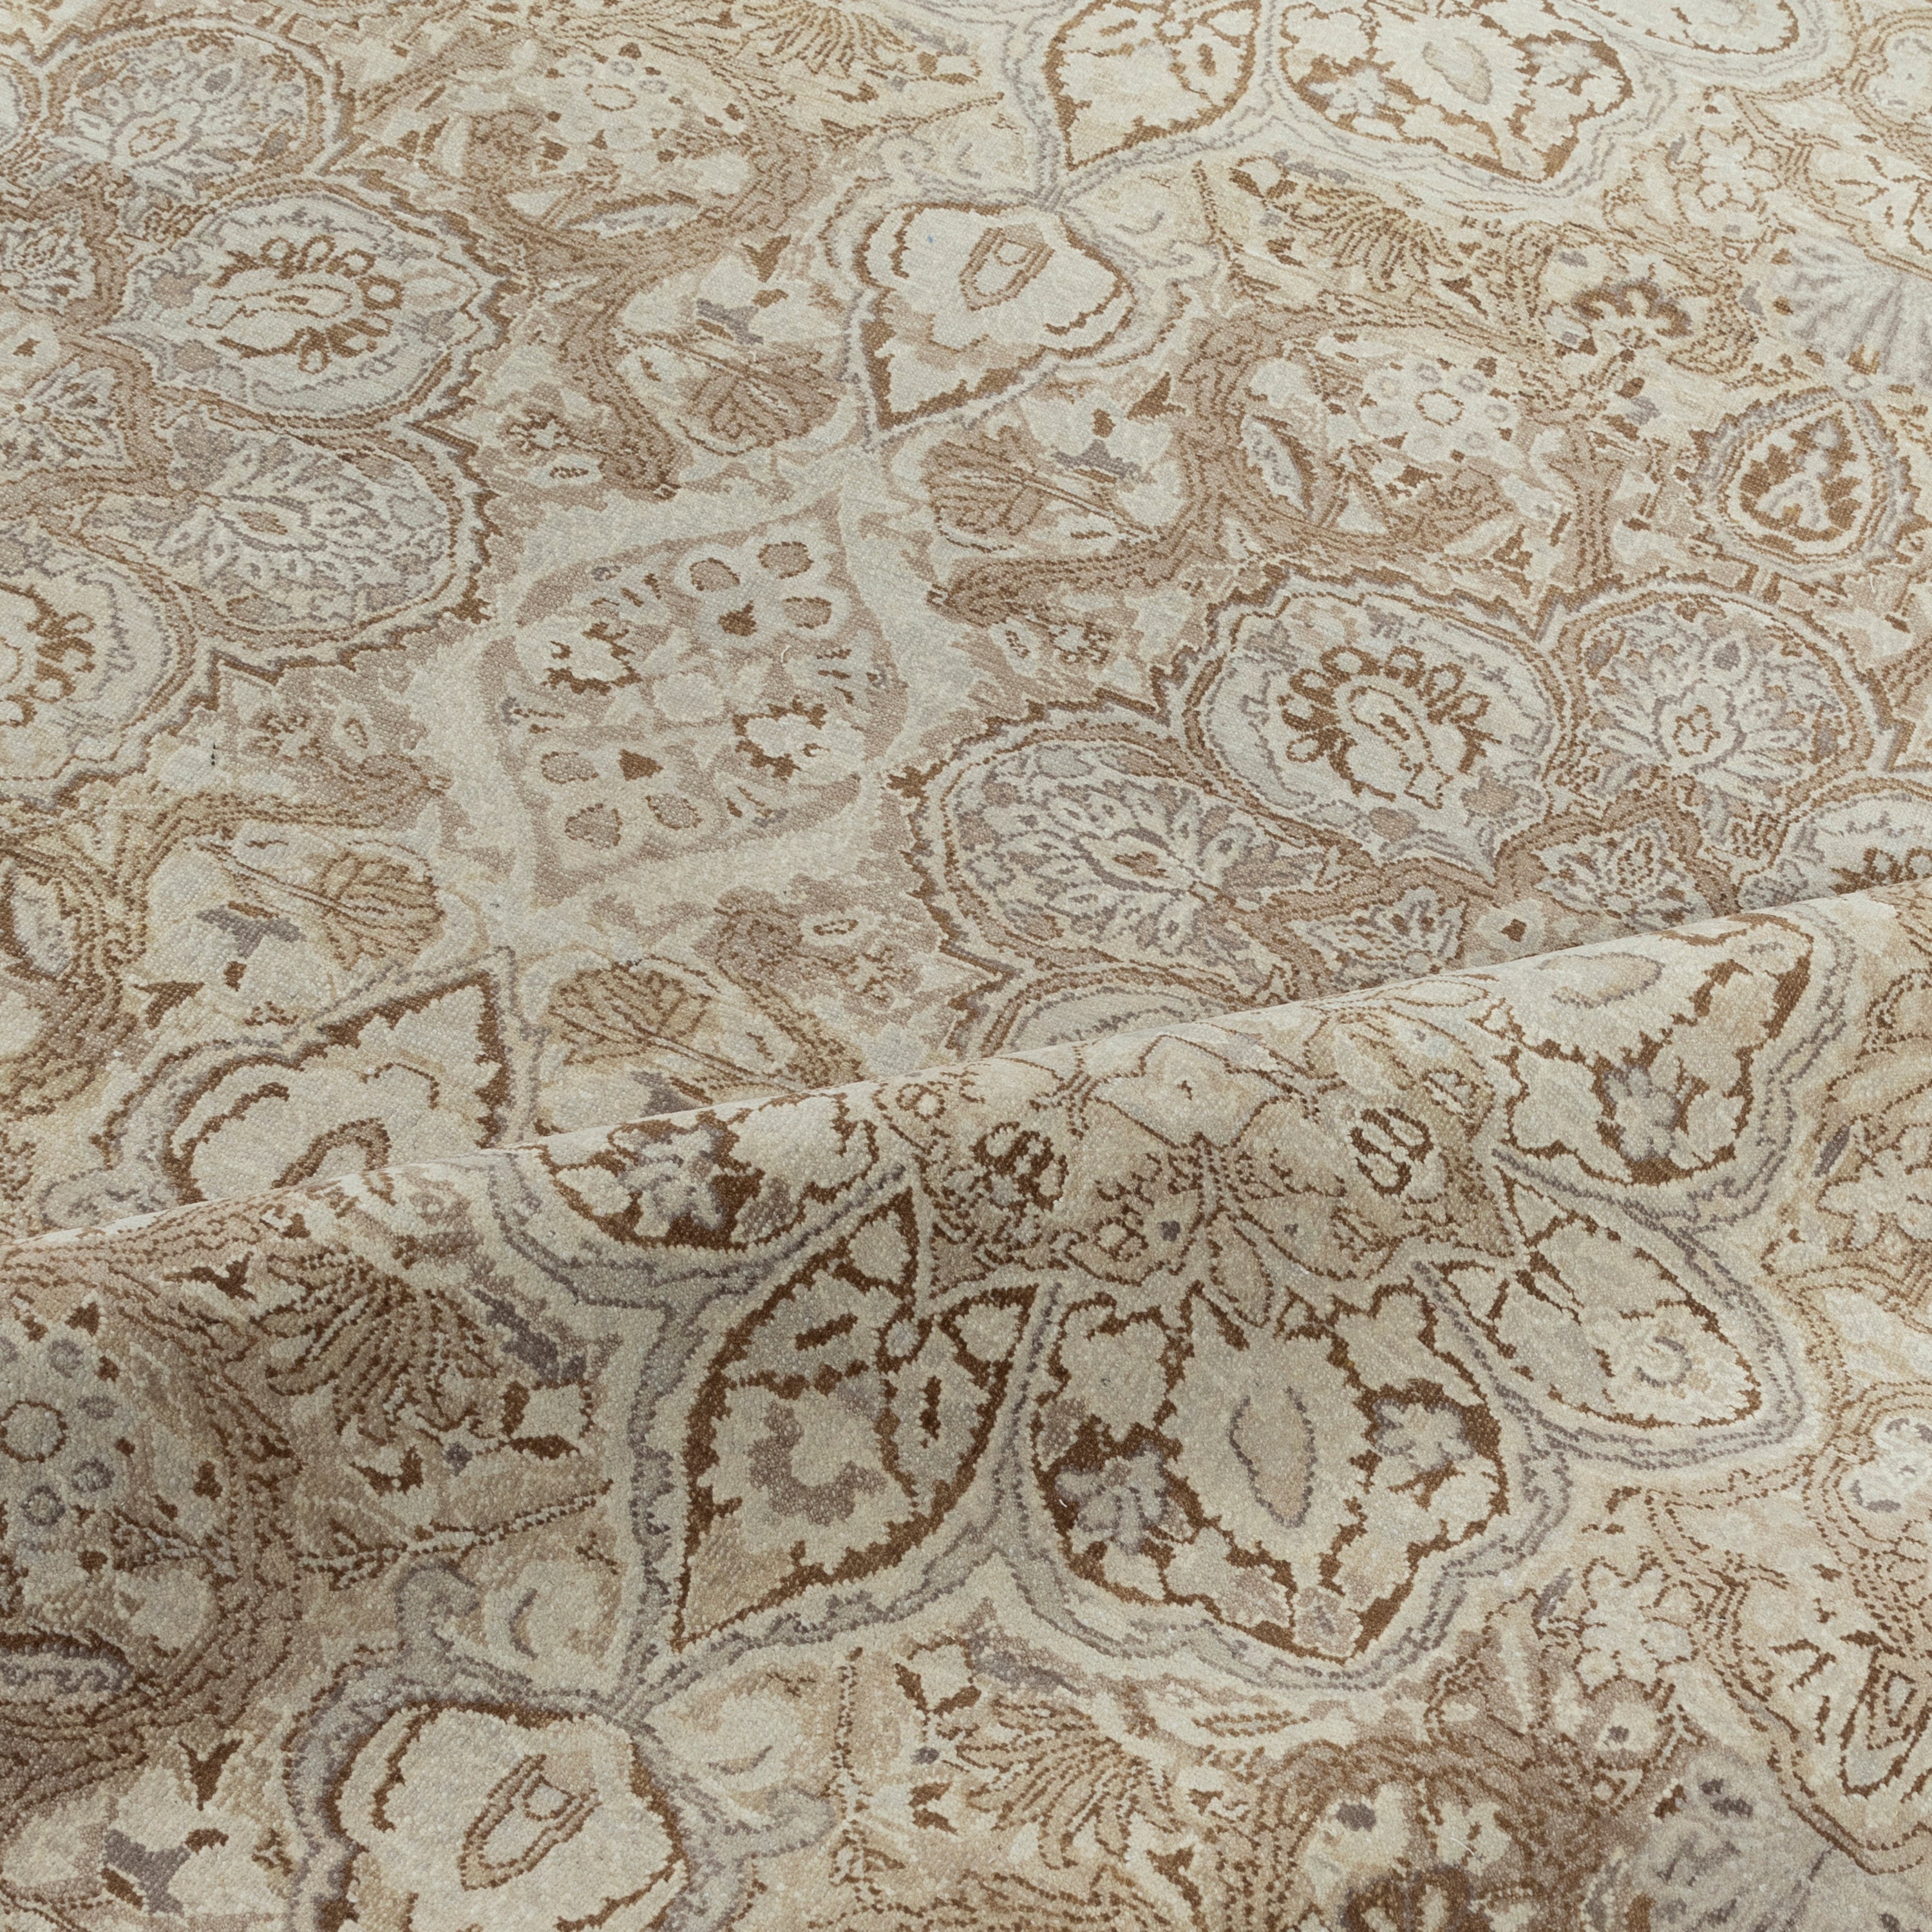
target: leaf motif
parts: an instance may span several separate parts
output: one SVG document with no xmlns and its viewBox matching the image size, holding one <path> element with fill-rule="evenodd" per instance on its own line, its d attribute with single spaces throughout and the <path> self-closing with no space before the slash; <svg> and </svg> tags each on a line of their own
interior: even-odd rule
<svg viewBox="0 0 1932 1932">
<path fill-rule="evenodd" d="M 944 526 L 968 538 L 1010 541 L 1022 536 L 1051 515 L 1088 526 L 1077 533 L 1090 538 L 1134 527 L 1114 502 L 1112 482 L 1094 472 L 1058 465 L 1022 430 L 1006 424 L 992 435 L 974 435 L 939 444 L 926 461 L 924 480 L 934 510 Z"/>
<path fill-rule="evenodd" d="M 1018 430 L 1008 425 L 991 436 L 942 442 L 932 452 L 926 464 L 925 482 L 934 510 L 941 520 L 968 536 L 1017 538 L 1038 522 L 1048 508 L 1048 497 Z"/>
<path fill-rule="evenodd" d="M 1204 128 L 1228 111 L 1243 94 L 1253 70 L 1261 10 L 1256 0 L 1093 0 L 1056 32 L 1045 58 L 1044 74 L 1070 164 L 1076 167 L 1152 140 Z"/>
<path fill-rule="evenodd" d="M 1031 1288 L 968 1289 L 938 1310 L 920 1288 L 921 1240 L 911 1195 L 890 1200 L 811 1259 L 730 1332 L 705 1375 L 692 1411 L 685 1452 L 688 1530 L 675 1640 L 684 1647 L 751 1613 L 790 1600 L 814 1585 L 846 1582 L 883 1570 L 929 1534 L 969 1485 L 999 1411 L 1033 1294 Z"/>
<path fill-rule="evenodd" d="M 442 916 L 434 884 L 426 872 L 388 855 L 344 851 L 328 862 L 316 879 L 310 896 L 320 912 L 323 938 L 340 964 L 352 967 L 361 959 L 413 958 L 427 947 L 440 927 Z"/>
<path fill-rule="evenodd" d="M 1002 1830 L 1031 1822 L 1036 1828 L 1040 1856 L 1050 1869 L 1070 1870 L 1082 1860 L 1076 1840 L 1088 1830 L 1102 1852 L 1117 1861 L 1126 1856 L 1137 1821 L 1155 1834 L 1184 1831 L 1161 1770 L 1105 1733 L 1082 1710 L 1054 1700 L 1007 1696 L 976 1706 L 954 1744 L 958 1756 L 980 1774 L 965 1790 L 967 1804 L 994 1817 Z"/>
<path fill-rule="evenodd" d="M 372 1442 L 388 1444 L 408 1417 L 434 1431 L 454 1429 L 473 1410 L 478 1384 L 494 1376 L 497 1360 L 489 1338 L 451 1294 L 382 1272 L 358 1257 L 296 1257 L 271 1262 L 269 1274 L 296 1292 L 294 1299 L 260 1317 L 260 1327 L 270 1342 L 266 1375 L 270 1388 L 284 1398 L 328 1390 L 335 1427 L 344 1430 L 352 1424 Z"/>
<path fill-rule="evenodd" d="M 711 1001 L 656 967 L 619 965 L 586 970 L 566 982 L 551 998 L 547 1024 L 583 1058 L 602 1054 L 633 1055 L 644 1047 L 692 1038 L 707 1015 Z"/>
<path fill-rule="evenodd" d="M 838 406 L 840 392 L 819 368 L 816 355 L 806 350 L 770 358 L 754 365 L 714 366 L 690 386 L 684 406 L 687 423 L 701 439 L 727 454 L 768 446 L 802 435 L 829 419 Z"/>
</svg>

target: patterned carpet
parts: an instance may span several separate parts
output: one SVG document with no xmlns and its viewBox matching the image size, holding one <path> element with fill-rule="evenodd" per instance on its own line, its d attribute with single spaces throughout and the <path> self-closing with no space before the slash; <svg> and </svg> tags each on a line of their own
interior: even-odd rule
<svg viewBox="0 0 1932 1932">
<path fill-rule="evenodd" d="M 1817 0 L 0 0 L 0 1932 L 1924 1932 L 1932 1897 L 1932 6 Z"/>
</svg>

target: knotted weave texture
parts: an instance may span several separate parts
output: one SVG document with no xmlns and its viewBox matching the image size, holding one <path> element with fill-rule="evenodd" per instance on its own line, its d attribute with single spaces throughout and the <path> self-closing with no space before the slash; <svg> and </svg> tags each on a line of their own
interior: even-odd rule
<svg viewBox="0 0 1932 1932">
<path fill-rule="evenodd" d="M 0 1932 L 1912 1932 L 1932 1909 L 1932 8 L 1816 0 L 0 0 Z"/>
</svg>

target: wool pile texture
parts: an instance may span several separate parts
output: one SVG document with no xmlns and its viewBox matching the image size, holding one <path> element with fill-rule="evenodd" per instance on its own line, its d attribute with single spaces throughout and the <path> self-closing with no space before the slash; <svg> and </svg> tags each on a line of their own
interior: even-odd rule
<svg viewBox="0 0 1932 1932">
<path fill-rule="evenodd" d="M 1871 0 L 0 0 L 0 1932 L 1915 1932 L 1932 1915 L 1932 6 Z"/>
</svg>

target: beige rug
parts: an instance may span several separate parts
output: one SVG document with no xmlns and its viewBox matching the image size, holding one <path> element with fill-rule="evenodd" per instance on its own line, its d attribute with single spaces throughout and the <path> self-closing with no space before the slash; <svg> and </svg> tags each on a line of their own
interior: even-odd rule
<svg viewBox="0 0 1932 1932">
<path fill-rule="evenodd" d="M 1922 1932 L 1932 1912 L 1932 8 L 1797 0 L 220 0 L 0 4 L 0 1932 Z"/>
</svg>

